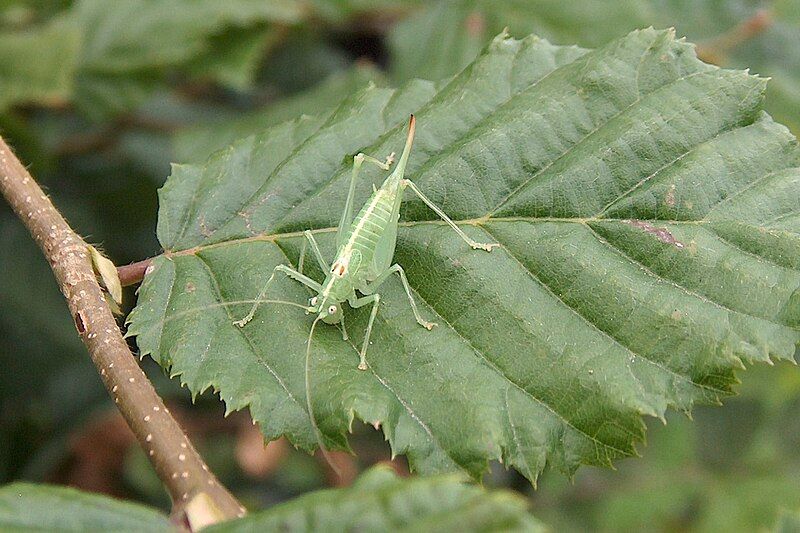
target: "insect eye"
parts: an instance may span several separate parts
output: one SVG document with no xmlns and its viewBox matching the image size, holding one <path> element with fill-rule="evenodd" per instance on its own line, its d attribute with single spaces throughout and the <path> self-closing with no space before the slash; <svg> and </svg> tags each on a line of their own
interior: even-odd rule
<svg viewBox="0 0 800 533">
<path fill-rule="evenodd" d="M 315 296 L 309 299 L 309 305 L 314 306 L 317 304 L 318 298 Z"/>
<path fill-rule="evenodd" d="M 336 313 L 337 312 L 337 308 L 335 305 L 331 305 L 328 309 L 328 313 L 331 314 L 331 315 Z"/>
</svg>

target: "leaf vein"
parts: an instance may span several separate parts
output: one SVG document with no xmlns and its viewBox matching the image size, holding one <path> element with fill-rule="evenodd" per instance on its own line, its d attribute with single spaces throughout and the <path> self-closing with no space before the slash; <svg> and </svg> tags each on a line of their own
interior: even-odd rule
<svg viewBox="0 0 800 533">
<path fill-rule="evenodd" d="M 707 219 L 722 205 L 738 197 L 744 193 L 772 177 L 773 177 L 779 172 L 787 170 L 785 169 L 779 169 L 766 173 L 749 183 L 744 187 L 730 195 L 722 199 L 712 206 L 703 218 Z"/>
<path fill-rule="evenodd" d="M 794 269 L 778 263 L 764 256 L 759 255 L 744 248 L 732 241 L 726 238 L 716 231 L 713 225 L 708 225 L 709 228 L 719 240 L 746 255 L 755 259 L 760 263 L 765 264 L 763 263 L 769 264 L 781 269 L 794 273 L 799 270 Z M 764 226 L 756 226 L 760 228 Z"/>
<path fill-rule="evenodd" d="M 545 283 L 532 271 L 523 264 L 510 250 L 488 227 L 482 226 L 500 245 L 508 254 L 512 258 L 544 289 L 568 309 L 572 311 L 581 320 L 633 356 L 639 356 L 650 364 L 651 364 L 681 380 L 685 381 L 694 386 L 708 391 L 716 395 L 727 394 L 726 391 L 720 390 L 707 385 L 698 383 L 694 381 L 689 377 L 681 374 L 665 366 L 659 362 L 637 353 L 607 332 L 602 329 L 555 293 L 550 286 Z"/>
<path fill-rule="evenodd" d="M 411 407 L 388 383 L 385 379 L 375 372 L 374 368 L 370 364 L 370 370 L 375 377 L 382 385 L 384 387 L 394 395 L 397 400 L 403 407 L 411 418 L 423 429 L 435 445 L 446 454 L 448 458 L 455 464 L 462 468 L 464 467 L 450 454 L 447 448 L 442 445 L 427 424 L 415 413 Z"/>
<path fill-rule="evenodd" d="M 587 223 L 586 226 L 599 242 L 616 253 L 623 258 L 644 271 L 647 274 L 657 280 L 668 284 L 681 290 L 689 296 L 694 297 L 727 313 L 731 313 L 745 316 L 760 321 L 768 321 L 766 318 L 757 316 L 747 312 L 733 309 L 721 303 L 716 301 L 705 295 L 692 290 L 671 279 L 665 277 L 654 272 L 650 268 L 608 241 L 600 235 Z M 742 250 L 742 251 L 759 259 L 761 257 Z M 720 237 L 720 240 L 725 240 Z"/>
<path fill-rule="evenodd" d="M 641 101 L 641 96 L 617 112 L 603 121 L 581 138 L 571 145 L 564 151 L 539 170 L 525 180 L 513 190 L 508 193 L 490 212 L 487 216 L 490 217 L 506 204 L 510 199 L 518 194 L 537 178 L 559 161 L 570 154 L 589 139 L 605 128 L 616 119 L 631 109 Z M 707 71 L 698 71 L 691 74 L 679 77 L 673 80 L 659 89 L 662 89 L 702 74 L 707 74 Z"/>
<path fill-rule="evenodd" d="M 306 413 L 306 408 L 301 404 L 288 388 L 285 382 L 269 364 L 269 363 L 258 356 L 251 339 L 246 334 L 243 328 L 236 327 L 233 323 L 234 319 L 227 306 L 223 306 L 230 323 L 230 327 L 234 328 L 246 342 L 249 347 L 251 352 L 259 363 L 266 368 L 290 399 L 296 403 Z M 216 299 L 221 302 L 225 301 L 222 295 L 217 277 L 210 265 L 202 256 L 196 255 L 200 262 L 205 268 L 213 285 Z"/>
<path fill-rule="evenodd" d="M 566 417 L 557 411 L 549 404 L 532 393 L 516 382 L 493 362 L 483 351 L 478 348 L 427 300 L 418 291 L 414 290 L 417 297 L 436 313 L 437 317 L 442 321 L 490 368 L 509 383 L 550 412 L 559 419 L 567 426 L 590 440 L 601 447 L 607 448 L 624 456 L 630 455 L 629 454 L 608 444 L 601 441 L 572 424 Z M 501 242 L 501 247 L 507 249 Z"/>
</svg>

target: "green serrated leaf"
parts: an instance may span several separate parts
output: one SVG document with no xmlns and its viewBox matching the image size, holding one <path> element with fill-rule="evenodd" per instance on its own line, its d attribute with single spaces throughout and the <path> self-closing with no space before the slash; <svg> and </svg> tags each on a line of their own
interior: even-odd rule
<svg viewBox="0 0 800 533">
<path fill-rule="evenodd" d="M 489 492 L 452 476 L 418 479 L 401 479 L 386 467 L 376 467 L 362 475 L 352 487 L 319 491 L 241 519 L 213 526 L 206 530 L 211 532 L 264 531 L 324 531 L 328 532 L 443 531 L 477 532 L 482 531 L 515 531 L 542 532 L 546 529 L 526 511 L 525 501 L 517 495 L 503 491 Z"/>
<path fill-rule="evenodd" d="M 0 528 L 4 531 L 72 531 L 76 532 L 93 531 L 168 532 L 173 530 L 167 517 L 156 510 L 143 506 L 117 500 L 104 496 L 79 491 L 71 488 L 23 483 L 14 483 L 0 488 Z"/>
<path fill-rule="evenodd" d="M 676 40 L 670 31 L 639 30 L 594 51 L 554 46 L 540 39 L 498 37 L 474 62 L 443 88 L 417 81 L 397 90 L 371 87 L 344 102 L 329 116 L 286 123 L 215 154 L 203 165 L 177 165 L 162 191 L 158 235 L 166 251 L 144 280 L 129 329 L 142 349 L 198 393 L 213 386 L 231 410 L 248 407 L 268 439 L 283 435 L 307 450 L 318 444 L 305 406 L 304 353 L 311 319 L 293 307 L 264 305 L 244 330 L 231 324 L 245 314 L 275 265 L 298 260 L 303 228 L 315 230 L 326 258 L 333 255 L 333 233 L 344 204 L 350 172 L 349 155 L 361 151 L 381 157 L 402 147 L 408 113 L 416 113 L 419 132 L 406 174 L 473 237 L 503 245 L 490 254 L 472 251 L 421 202 L 409 199 L 403 209 L 395 259 L 405 268 L 423 314 L 441 325 L 431 332 L 417 326 L 398 280 L 387 282 L 368 354 L 369 372 L 357 371 L 357 351 L 367 315 L 347 311 L 348 329 L 355 343 L 344 342 L 335 327 L 318 326 L 313 342 L 310 395 L 325 445 L 343 448 L 354 417 L 381 426 L 395 453 L 406 453 L 413 468 L 428 472 L 462 469 L 477 476 L 497 458 L 534 481 L 547 462 L 569 473 L 582 464 L 609 465 L 613 459 L 631 455 L 644 435 L 643 415 L 662 417 L 669 406 L 687 412 L 695 402 L 714 403 L 731 393 L 741 362 L 792 358 L 800 336 L 800 195 L 800 155 L 795 138 L 761 111 L 765 81 L 747 73 L 716 68 L 697 61 L 692 45 Z M 290 280 L 280 279 L 269 296 L 304 303 L 310 294 Z M 357 185 L 357 201 L 363 201 L 384 175 L 370 168 Z"/>
</svg>

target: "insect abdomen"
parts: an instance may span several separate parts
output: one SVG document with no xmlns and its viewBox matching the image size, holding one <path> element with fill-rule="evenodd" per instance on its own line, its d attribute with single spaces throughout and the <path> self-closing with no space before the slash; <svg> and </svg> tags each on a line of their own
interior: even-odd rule
<svg viewBox="0 0 800 533">
<path fill-rule="evenodd" d="M 361 209 L 351 225 L 350 234 L 347 242 L 351 249 L 357 249 L 362 255 L 364 265 L 371 262 L 376 247 L 390 222 L 394 201 L 394 195 L 382 189 L 377 191 Z"/>
</svg>

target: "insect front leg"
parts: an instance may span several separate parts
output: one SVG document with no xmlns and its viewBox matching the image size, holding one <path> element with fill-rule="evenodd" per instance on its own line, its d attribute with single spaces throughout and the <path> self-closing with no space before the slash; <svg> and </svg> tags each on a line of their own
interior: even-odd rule
<svg viewBox="0 0 800 533">
<path fill-rule="evenodd" d="M 359 298 L 357 298 L 353 292 L 353 294 L 348 300 L 351 307 L 358 308 L 371 303 L 373 304 L 360 353 L 360 361 L 358 367 L 361 370 L 367 370 L 366 353 L 374 321 L 377 314 L 380 298 L 380 294 L 373 294 Z"/>
<path fill-rule="evenodd" d="M 300 259 L 298 265 L 298 270 L 301 274 L 303 271 L 303 263 L 307 244 L 310 244 L 312 251 L 319 266 L 323 273 L 326 273 L 330 268 L 323 256 L 312 232 L 306 229 L 303 233 L 306 239 L 303 244 L 301 251 Z"/>
<path fill-rule="evenodd" d="M 408 298 L 411 308 L 418 323 L 429 330 L 438 324 L 424 320 L 420 314 L 413 296 L 403 268 L 399 264 L 395 264 L 385 271 L 372 282 L 361 289 L 364 294 L 372 294 L 392 273 L 398 273 Z"/>
<path fill-rule="evenodd" d="M 285 265 L 277 265 L 270 276 L 257 297 L 252 307 L 247 315 L 241 319 L 233 322 L 237 327 L 243 327 L 252 320 L 256 312 L 277 272 L 281 272 L 285 274 L 289 277 L 309 287 L 316 292 L 321 292 L 322 288 L 320 284 L 297 271 Z"/>
<path fill-rule="evenodd" d="M 499 247 L 500 243 L 480 243 L 472 239 L 463 232 L 446 214 L 443 210 L 436 205 L 423 194 L 412 181 L 404 178 L 401 182 L 401 186 L 408 187 L 429 207 L 443 220 L 452 227 L 453 230 L 468 244 L 474 249 L 481 249 L 490 252 L 493 247 Z"/>
</svg>

